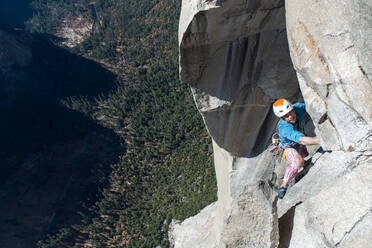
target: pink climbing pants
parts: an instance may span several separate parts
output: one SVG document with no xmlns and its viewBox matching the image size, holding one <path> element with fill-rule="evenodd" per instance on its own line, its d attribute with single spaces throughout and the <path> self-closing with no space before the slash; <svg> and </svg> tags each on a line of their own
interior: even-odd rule
<svg viewBox="0 0 372 248">
<path fill-rule="evenodd" d="M 300 149 L 297 151 L 296 149 L 292 148 L 287 148 L 285 151 L 285 157 L 288 162 L 290 162 L 290 164 L 286 169 L 283 181 L 286 185 L 287 184 L 297 175 L 298 169 L 299 169 L 301 165 L 300 164 L 296 164 L 294 158 L 297 156 L 295 155 L 299 155 L 302 157 L 306 157 L 308 154 L 306 147 L 301 145 Z"/>
</svg>

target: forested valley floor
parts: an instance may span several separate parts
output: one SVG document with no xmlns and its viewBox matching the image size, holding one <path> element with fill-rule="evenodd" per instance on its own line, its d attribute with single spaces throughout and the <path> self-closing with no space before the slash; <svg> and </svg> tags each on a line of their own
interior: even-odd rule
<svg viewBox="0 0 372 248">
<path fill-rule="evenodd" d="M 89 212 L 83 221 L 72 226 L 61 221 L 55 223 L 43 240 L 39 241 L 38 246 L 42 248 L 53 247 L 111 247 L 169 247 L 168 229 L 172 219 L 182 220 L 195 214 L 205 206 L 216 200 L 216 185 L 211 142 L 200 116 L 195 107 L 189 86 L 181 83 L 178 74 L 178 50 L 177 31 L 181 0 L 96 0 L 94 4 L 97 15 L 96 30 L 82 43 L 68 50 L 75 54 L 101 63 L 116 75 L 115 89 L 92 98 L 81 95 L 70 96 L 60 101 L 64 107 L 83 114 L 98 124 L 113 131 L 120 139 L 123 150 L 116 163 L 112 164 L 99 192 L 95 204 L 88 206 Z M 82 0 L 43 0 L 33 2 L 34 16 L 27 22 L 27 29 L 33 32 L 53 35 L 63 20 L 72 20 L 78 17 L 93 19 L 90 1 Z"/>
</svg>

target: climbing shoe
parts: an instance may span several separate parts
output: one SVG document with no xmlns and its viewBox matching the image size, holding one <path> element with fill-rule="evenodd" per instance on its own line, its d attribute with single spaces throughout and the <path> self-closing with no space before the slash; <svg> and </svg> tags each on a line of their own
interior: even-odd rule
<svg viewBox="0 0 372 248">
<path fill-rule="evenodd" d="M 278 198 L 282 199 L 285 195 L 287 190 L 287 188 L 285 187 L 281 187 L 278 191 Z"/>
</svg>

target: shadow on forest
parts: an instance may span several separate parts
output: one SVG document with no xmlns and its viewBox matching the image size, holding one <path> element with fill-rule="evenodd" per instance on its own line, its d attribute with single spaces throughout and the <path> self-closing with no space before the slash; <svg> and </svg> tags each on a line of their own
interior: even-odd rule
<svg viewBox="0 0 372 248">
<path fill-rule="evenodd" d="M 22 248 L 35 247 L 35 243 L 42 238 L 46 232 L 53 232 L 62 227 L 70 227 L 80 224 L 89 207 L 92 207 L 110 169 L 110 164 L 116 162 L 119 154 L 126 152 L 119 142 L 119 137 L 110 129 L 105 128 L 83 113 L 69 109 L 59 102 L 69 97 L 84 96 L 85 102 L 84 108 L 91 108 L 90 101 L 115 89 L 115 76 L 99 64 L 87 59 L 80 57 L 52 44 L 44 37 L 29 34 L 0 27 L 0 46 L 3 50 L 0 60 L 0 112 L 1 116 L 0 127 L 1 133 L 0 170 L 0 242 L 2 247 Z M 31 51 L 32 57 L 28 59 L 23 57 L 22 51 Z"/>
<path fill-rule="evenodd" d="M 4 0 L 0 1 L 0 22 L 6 23 L 8 25 L 14 27 L 23 28 L 24 26 L 24 22 L 25 22 L 30 18 L 31 18 L 33 13 L 32 9 L 30 5 L 32 1 L 33 0 L 19 0 L 15 1 L 9 0 Z"/>
</svg>

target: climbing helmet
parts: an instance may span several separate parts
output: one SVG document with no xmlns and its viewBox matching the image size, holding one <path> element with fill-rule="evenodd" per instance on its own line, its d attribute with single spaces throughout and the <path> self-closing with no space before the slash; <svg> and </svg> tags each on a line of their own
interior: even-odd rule
<svg viewBox="0 0 372 248">
<path fill-rule="evenodd" d="M 279 117 L 281 117 L 285 115 L 290 112 L 293 108 L 292 104 L 287 100 L 283 98 L 281 98 L 274 102 L 273 107 L 274 114 Z"/>
</svg>

